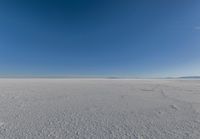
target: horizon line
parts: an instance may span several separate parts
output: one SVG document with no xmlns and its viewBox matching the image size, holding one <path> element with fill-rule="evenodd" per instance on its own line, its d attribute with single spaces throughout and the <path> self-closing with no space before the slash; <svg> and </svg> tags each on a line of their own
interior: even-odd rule
<svg viewBox="0 0 200 139">
<path fill-rule="evenodd" d="M 0 75 L 0 79 L 1 79 L 5 78 L 10 79 L 8 78 L 13 79 L 11 78 L 16 79 L 14 78 L 19 79 L 21 78 L 22 79 L 34 78 L 32 79 L 37 78 L 54 79 L 80 79 L 78 78 L 85 79 L 91 79 L 89 78 L 93 79 L 97 78 L 102 79 L 182 79 L 197 78 L 195 79 L 199 78 L 200 80 L 200 76 L 196 75 L 198 76 L 164 76 L 166 77 L 162 76 L 158 77 L 159 76 L 150 76 L 152 77 L 145 76 L 147 77 L 143 76 L 121 76 L 123 75 L 119 76 L 115 75 L 111 76 L 101 75 Z"/>
</svg>

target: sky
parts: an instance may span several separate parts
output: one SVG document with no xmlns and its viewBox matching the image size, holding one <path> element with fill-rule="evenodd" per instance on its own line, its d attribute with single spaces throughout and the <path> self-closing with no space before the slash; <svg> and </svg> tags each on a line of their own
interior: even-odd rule
<svg viewBox="0 0 200 139">
<path fill-rule="evenodd" d="M 200 76 L 200 0 L 27 0 L 0 0 L 0 76 L 114 76 L 137 77 L 161 77 L 184 76 Z"/>
</svg>

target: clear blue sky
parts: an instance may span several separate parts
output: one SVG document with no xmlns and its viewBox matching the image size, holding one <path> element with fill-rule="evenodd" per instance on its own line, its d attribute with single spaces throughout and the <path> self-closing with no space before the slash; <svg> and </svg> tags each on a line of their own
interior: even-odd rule
<svg viewBox="0 0 200 139">
<path fill-rule="evenodd" d="M 200 0 L 0 0 L 0 75 L 6 75 L 10 76 L 15 75 L 44 75 L 53 76 L 57 75 L 112 76 L 156 77 L 196 75 L 200 75 Z"/>
</svg>

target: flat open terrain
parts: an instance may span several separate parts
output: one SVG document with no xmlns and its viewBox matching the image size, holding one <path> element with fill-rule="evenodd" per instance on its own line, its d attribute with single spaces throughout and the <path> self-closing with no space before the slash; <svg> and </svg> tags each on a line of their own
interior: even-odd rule
<svg viewBox="0 0 200 139">
<path fill-rule="evenodd" d="M 0 139 L 44 139 L 92 139 L 153 139 L 200 139 L 200 80 L 140 80 L 118 79 L 0 79 Z"/>
</svg>

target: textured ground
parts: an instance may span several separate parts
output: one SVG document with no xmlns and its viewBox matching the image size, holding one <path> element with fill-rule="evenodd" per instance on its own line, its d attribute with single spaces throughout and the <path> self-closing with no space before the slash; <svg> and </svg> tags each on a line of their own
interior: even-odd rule
<svg viewBox="0 0 200 139">
<path fill-rule="evenodd" d="M 52 139 L 107 139 L 155 139 L 200 139 L 200 80 L 142 80 L 108 79 L 0 79 L 0 139 L 41 139 L 45 138 Z"/>
</svg>

